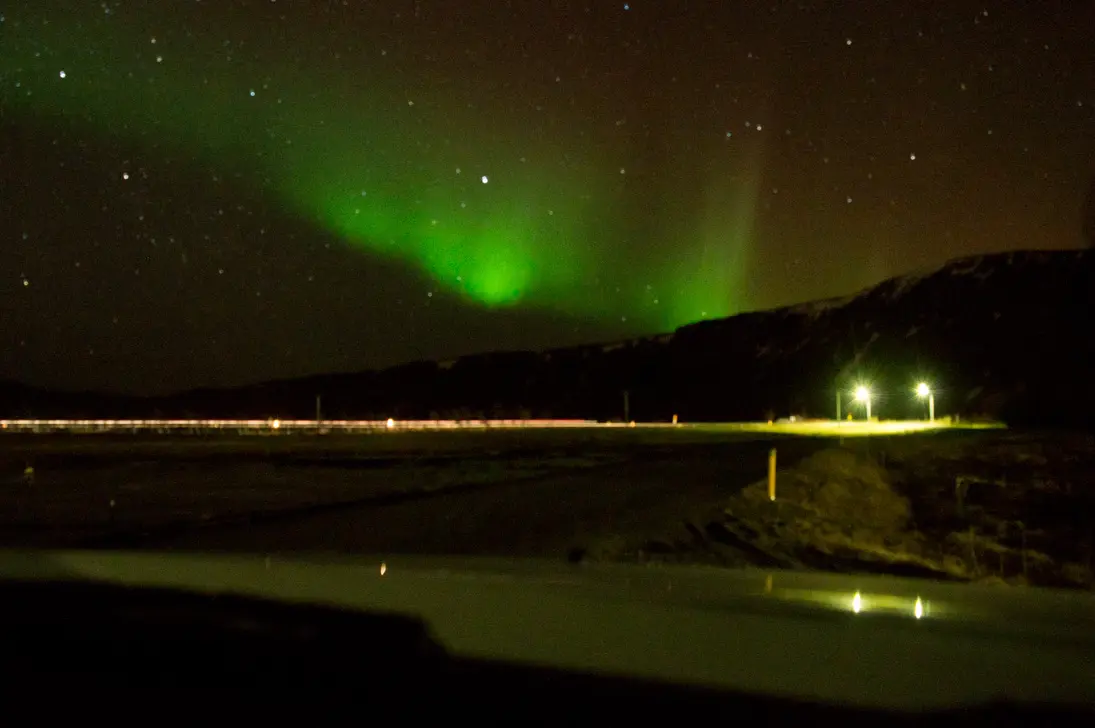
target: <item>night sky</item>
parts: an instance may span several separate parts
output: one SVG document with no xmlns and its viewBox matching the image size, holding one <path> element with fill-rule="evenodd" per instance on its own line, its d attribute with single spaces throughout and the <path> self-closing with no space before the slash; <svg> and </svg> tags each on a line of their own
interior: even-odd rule
<svg viewBox="0 0 1095 728">
<path fill-rule="evenodd" d="M 0 377 L 38 385 L 147 393 L 379 366 L 488 350 L 546 347 L 656 333 L 697 320 L 853 292 L 882 279 L 971 252 L 1081 246 L 1081 209 L 1095 164 L 1095 2 L 812 2 L 489 0 L 239 0 L 95 2 L 28 0 L 4 4 L 0 16 Z"/>
</svg>

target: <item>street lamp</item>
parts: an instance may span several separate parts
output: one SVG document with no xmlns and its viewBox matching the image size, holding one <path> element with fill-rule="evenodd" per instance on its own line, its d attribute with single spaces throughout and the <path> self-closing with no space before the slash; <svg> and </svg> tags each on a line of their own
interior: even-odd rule
<svg viewBox="0 0 1095 728">
<path fill-rule="evenodd" d="M 856 401 L 865 403 L 867 420 L 871 421 L 871 393 L 868 387 L 864 386 L 859 386 L 855 391 L 855 397 Z"/>
<path fill-rule="evenodd" d="M 929 408 L 929 421 L 934 422 L 934 394 L 928 384 L 922 382 L 917 385 L 916 392 L 917 396 L 922 399 L 926 397 L 928 398 Z"/>
</svg>

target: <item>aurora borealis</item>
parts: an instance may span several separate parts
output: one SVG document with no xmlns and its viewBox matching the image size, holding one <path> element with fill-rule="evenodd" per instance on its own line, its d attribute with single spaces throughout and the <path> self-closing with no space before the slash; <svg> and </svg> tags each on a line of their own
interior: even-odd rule
<svg viewBox="0 0 1095 728">
<path fill-rule="evenodd" d="M 482 0 L 111 2 L 25 1 L 0 10 L 0 115 L 3 192 L 0 300 L 5 311 L 0 376 L 46 385 L 151 391 L 370 367 L 489 349 L 548 346 L 661 332 L 695 320 L 854 291 L 883 278 L 967 252 L 1080 245 L 1078 209 L 1095 163 L 1095 80 L 1082 22 L 1090 4 L 1029 11 L 959 2 L 936 6 L 901 1 L 870 9 L 810 3 L 595 3 Z"/>
</svg>

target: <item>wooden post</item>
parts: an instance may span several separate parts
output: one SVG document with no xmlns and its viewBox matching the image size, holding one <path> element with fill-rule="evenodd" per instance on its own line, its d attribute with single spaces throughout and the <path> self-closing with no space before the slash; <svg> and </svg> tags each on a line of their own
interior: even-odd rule
<svg viewBox="0 0 1095 728">
<path fill-rule="evenodd" d="M 776 489 L 776 449 L 772 448 L 769 453 L 768 464 L 768 494 L 771 501 L 775 501 Z"/>
</svg>

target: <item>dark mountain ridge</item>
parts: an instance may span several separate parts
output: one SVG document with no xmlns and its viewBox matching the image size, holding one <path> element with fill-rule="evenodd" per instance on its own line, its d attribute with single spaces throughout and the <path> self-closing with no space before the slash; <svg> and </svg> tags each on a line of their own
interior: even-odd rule
<svg viewBox="0 0 1095 728">
<path fill-rule="evenodd" d="M 684 325 L 673 333 L 613 343 L 534 352 L 521 351 L 478 354 L 447 362 L 417 362 L 378 371 L 314 376 L 222 390 L 198 390 L 150 398 L 48 392 L 16 384 L 0 384 L 0 417 L 255 417 L 314 418 L 317 395 L 321 398 L 323 418 L 556 417 L 610 420 L 624 417 L 624 391 L 628 392 L 629 417 L 641 421 L 670 420 L 675 413 L 684 421 L 754 420 L 787 415 L 834 417 L 837 392 L 848 393 L 860 382 L 872 386 L 874 414 L 885 419 L 923 416 L 923 405 L 911 391 L 918 381 L 930 382 L 936 394 L 936 414 L 1001 419 L 1017 426 L 1089 426 L 1095 423 L 1095 293 L 1095 252 L 1071 251 L 1002 253 L 955 259 L 933 270 L 892 278 L 852 296 Z M 843 396 L 843 412 L 849 412 L 850 396 Z"/>
</svg>

